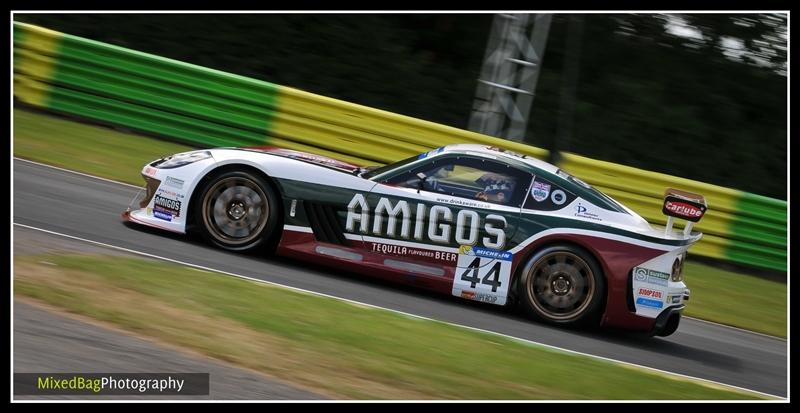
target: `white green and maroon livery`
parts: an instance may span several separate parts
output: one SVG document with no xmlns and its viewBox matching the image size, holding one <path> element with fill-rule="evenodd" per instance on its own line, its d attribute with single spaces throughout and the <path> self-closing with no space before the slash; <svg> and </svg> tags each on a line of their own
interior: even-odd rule
<svg viewBox="0 0 800 413">
<path fill-rule="evenodd" d="M 277 148 L 219 148 L 178 154 L 151 162 L 141 171 L 147 185 L 123 216 L 128 221 L 181 233 L 199 231 L 211 244 L 233 251 L 260 249 L 496 305 L 518 305 L 534 317 L 557 324 L 592 323 L 666 335 L 676 331 L 688 292 L 681 273 L 688 247 L 701 238 L 699 233 L 671 230 L 673 216 L 696 223 L 707 209 L 701 196 L 675 190 L 667 192 L 663 212 L 670 216 L 668 228 L 656 229 L 633 211 L 551 164 L 493 147 L 461 144 L 447 146 L 382 167 L 364 168 L 317 155 Z"/>
</svg>

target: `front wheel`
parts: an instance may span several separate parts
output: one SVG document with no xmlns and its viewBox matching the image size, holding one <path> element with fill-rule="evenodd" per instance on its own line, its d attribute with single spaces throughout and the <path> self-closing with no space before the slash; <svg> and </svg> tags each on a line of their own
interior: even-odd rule
<svg viewBox="0 0 800 413">
<path fill-rule="evenodd" d="M 275 228 L 278 218 L 278 199 L 274 192 L 261 177 L 247 172 L 231 171 L 224 173 L 209 180 L 202 190 L 200 200 L 197 204 L 196 216 L 200 217 L 200 221 L 204 237 L 211 243 L 227 250 L 236 251 L 251 251 L 263 246 L 269 239 Z"/>
<path fill-rule="evenodd" d="M 599 266 L 591 255 L 579 247 L 565 244 L 546 247 L 536 252 L 527 262 L 520 275 L 517 286 L 521 305 L 525 311 L 539 319 L 556 324 L 586 324 L 596 322 L 605 297 L 605 282 Z"/>
</svg>

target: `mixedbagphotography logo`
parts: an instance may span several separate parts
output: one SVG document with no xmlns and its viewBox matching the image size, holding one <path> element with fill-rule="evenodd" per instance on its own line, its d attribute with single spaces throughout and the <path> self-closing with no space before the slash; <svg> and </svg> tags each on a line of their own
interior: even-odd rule
<svg viewBox="0 0 800 413">
<path fill-rule="evenodd" d="M 14 373 L 14 395 L 209 395 L 209 373 Z"/>
</svg>

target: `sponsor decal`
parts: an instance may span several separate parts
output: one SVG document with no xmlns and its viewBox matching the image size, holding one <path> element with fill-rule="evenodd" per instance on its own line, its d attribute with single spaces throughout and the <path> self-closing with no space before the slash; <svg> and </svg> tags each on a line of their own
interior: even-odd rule
<svg viewBox="0 0 800 413">
<path fill-rule="evenodd" d="M 144 174 L 148 176 L 153 177 L 156 175 L 157 169 L 149 166 L 146 166 L 144 170 Z"/>
<path fill-rule="evenodd" d="M 559 189 L 553 190 L 550 196 L 552 202 L 557 205 L 562 205 L 566 202 L 567 198 L 567 197 L 564 191 Z"/>
<path fill-rule="evenodd" d="M 155 195 L 154 202 L 154 213 L 159 212 L 172 215 L 178 217 L 180 213 L 181 205 L 181 201 L 176 200 L 167 198 L 159 195 Z"/>
<path fill-rule="evenodd" d="M 634 277 L 637 281 L 663 286 L 667 286 L 668 282 L 670 278 L 670 274 L 663 272 L 645 268 L 640 267 L 636 267 L 634 270 Z"/>
<path fill-rule="evenodd" d="M 499 298 L 495 295 L 480 293 L 476 293 L 473 299 L 477 301 L 478 301 L 495 304 L 498 299 Z"/>
<path fill-rule="evenodd" d="M 153 211 L 153 216 L 156 218 L 161 219 L 167 221 L 172 221 L 172 216 L 171 214 L 167 212 L 163 212 L 162 210 L 157 209 Z"/>
<path fill-rule="evenodd" d="M 476 246 L 470 246 L 462 245 L 459 249 L 459 254 L 502 260 L 509 261 L 513 260 L 513 254 L 509 251 L 504 251 L 494 250 Z"/>
<path fill-rule="evenodd" d="M 646 281 L 647 279 L 648 270 L 644 268 L 635 268 L 634 271 L 634 276 L 637 281 Z"/>
<path fill-rule="evenodd" d="M 170 176 L 167 176 L 164 182 L 166 184 L 165 185 L 178 189 L 182 189 L 183 187 L 184 181 Z"/>
<path fill-rule="evenodd" d="M 421 153 L 417 158 L 418 159 L 423 159 L 429 156 L 431 156 L 444 151 L 445 147 L 439 147 L 439 148 L 426 152 Z"/>
<path fill-rule="evenodd" d="M 587 208 L 583 206 L 579 203 L 575 208 L 576 212 L 574 216 L 582 218 L 592 219 L 593 220 L 602 221 L 602 219 L 597 215 L 591 212 L 589 212 Z"/>
<path fill-rule="evenodd" d="M 404 200 L 393 202 L 385 197 L 381 197 L 373 211 L 363 194 L 356 193 L 349 203 L 345 229 L 351 233 L 371 234 L 375 236 L 406 239 L 447 245 L 453 242 L 464 245 L 474 245 L 480 242 L 487 248 L 502 249 L 506 242 L 505 229 L 508 223 L 502 215 L 488 214 L 483 217 L 476 211 L 468 209 L 459 210 L 455 215 L 448 206 L 434 205 L 430 207 L 423 203 L 417 203 L 412 212 L 412 205 Z M 479 237 L 481 223 L 486 236 Z"/>
<path fill-rule="evenodd" d="M 683 193 L 674 193 L 680 191 L 668 189 L 665 196 L 662 212 L 666 215 L 681 218 L 693 222 L 698 222 L 707 210 L 707 206 L 703 197 L 695 194 Z"/>
<path fill-rule="evenodd" d="M 177 199 L 181 199 L 185 198 L 185 195 L 168 189 L 162 188 L 158 188 L 160 189 L 157 189 L 156 193 L 162 196 L 175 198 Z"/>
<path fill-rule="evenodd" d="M 664 209 L 668 211 L 681 217 L 692 218 L 698 218 L 702 216 L 703 212 L 700 208 L 685 202 L 667 200 L 664 205 Z"/>
<path fill-rule="evenodd" d="M 682 299 L 682 295 L 672 295 L 668 297 L 668 301 L 672 304 L 678 304 L 680 303 Z"/>
<path fill-rule="evenodd" d="M 421 257 L 451 262 L 455 262 L 458 258 L 458 254 L 454 253 L 416 248 L 382 243 L 372 243 L 372 247 L 371 251 L 374 252 L 387 255 Z"/>
<path fill-rule="evenodd" d="M 550 193 L 551 185 L 540 182 L 534 181 L 533 186 L 531 190 L 531 195 L 537 202 L 541 202 L 547 199 Z"/>
<path fill-rule="evenodd" d="M 476 295 L 476 293 L 467 291 L 463 291 L 460 293 L 460 297 L 468 299 L 474 299 Z"/>
<path fill-rule="evenodd" d="M 663 298 L 663 292 L 658 290 L 655 290 L 647 288 L 639 288 L 638 291 L 638 296 L 643 297 L 650 297 L 659 299 Z"/>
<path fill-rule="evenodd" d="M 657 308 L 661 308 L 663 307 L 663 303 L 661 301 L 643 298 L 642 299 L 641 297 L 636 300 L 636 304 L 649 307 Z"/>
<path fill-rule="evenodd" d="M 482 208 L 486 209 L 491 208 L 491 204 L 483 203 L 455 198 L 437 198 L 435 202 L 447 203 L 461 206 L 478 208 Z"/>
<path fill-rule="evenodd" d="M 463 245 L 459 249 L 458 261 L 453 280 L 452 294 L 458 296 L 493 304 L 502 305 L 506 303 L 510 280 L 513 254 L 508 251 L 502 251 L 473 246 Z M 475 295 L 465 297 L 465 292 Z"/>
</svg>

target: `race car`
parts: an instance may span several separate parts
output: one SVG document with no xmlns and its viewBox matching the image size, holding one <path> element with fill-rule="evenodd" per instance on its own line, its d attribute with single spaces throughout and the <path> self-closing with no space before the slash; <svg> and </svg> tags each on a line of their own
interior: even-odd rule
<svg viewBox="0 0 800 413">
<path fill-rule="evenodd" d="M 404 283 L 491 304 L 519 306 L 531 316 L 550 323 L 610 326 L 665 336 L 676 331 L 689 294 L 682 272 L 688 248 L 703 235 L 690 229 L 707 211 L 703 196 L 669 188 L 662 211 L 669 216 L 667 227 L 655 228 L 635 212 L 577 178 L 551 164 L 496 147 L 474 144 L 451 144 L 382 167 L 362 167 L 319 155 L 273 147 L 220 148 L 179 153 L 150 162 L 141 170 L 146 185 L 123 214 L 124 220 L 179 233 L 198 232 L 211 244 L 229 251 L 263 251 Z M 671 229 L 674 217 L 688 220 L 683 232 Z"/>
</svg>

